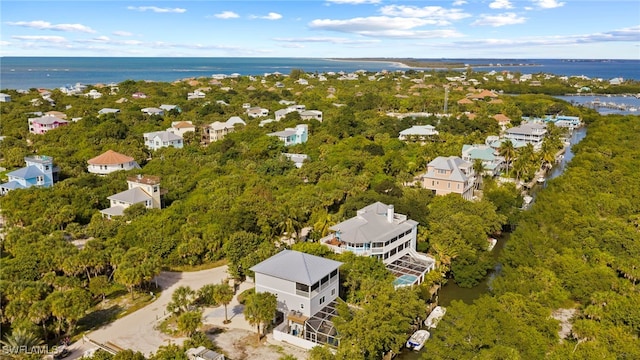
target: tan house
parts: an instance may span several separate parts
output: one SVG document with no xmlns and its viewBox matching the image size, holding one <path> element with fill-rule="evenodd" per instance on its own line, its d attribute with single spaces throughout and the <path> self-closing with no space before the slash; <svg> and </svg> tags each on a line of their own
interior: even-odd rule
<svg viewBox="0 0 640 360">
<path fill-rule="evenodd" d="M 228 134 L 235 131 L 235 125 L 239 124 L 246 125 L 246 123 L 239 117 L 235 116 L 230 118 L 225 122 L 221 122 L 217 121 L 207 126 L 203 129 L 203 133 L 202 142 L 206 144 L 217 141 L 221 140 Z"/>
<path fill-rule="evenodd" d="M 114 216 L 122 216 L 125 209 L 133 205 L 141 203 L 148 209 L 161 209 L 161 199 L 160 178 L 155 176 L 146 176 L 138 175 L 127 178 L 128 189 L 124 191 L 108 197 L 110 203 L 110 207 L 100 211 L 103 215 L 103 217 L 111 219 Z"/>
<path fill-rule="evenodd" d="M 446 195 L 450 193 L 455 193 L 460 194 L 465 200 L 472 200 L 473 196 L 473 190 L 475 179 L 472 163 L 466 161 L 455 155 L 450 157 L 438 157 L 432 161 L 427 166 L 427 171 L 422 177 L 422 187 L 431 190 L 437 195 Z"/>
<path fill-rule="evenodd" d="M 196 128 L 195 127 L 191 121 L 175 121 L 171 123 L 171 127 L 166 129 L 168 130 L 167 131 L 171 132 L 178 136 L 183 137 L 186 132 L 195 132 Z"/>
</svg>

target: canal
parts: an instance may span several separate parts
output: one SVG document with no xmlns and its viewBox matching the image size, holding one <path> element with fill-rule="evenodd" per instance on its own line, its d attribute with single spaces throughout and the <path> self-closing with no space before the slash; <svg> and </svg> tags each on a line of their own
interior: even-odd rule
<svg viewBox="0 0 640 360">
<path fill-rule="evenodd" d="M 498 239 L 498 241 L 492 252 L 492 257 L 495 263 L 494 267 L 480 284 L 472 288 L 461 288 L 456 283 L 451 280 L 442 288 L 439 294 L 439 305 L 446 307 L 450 305 L 452 301 L 459 300 L 465 303 L 470 304 L 484 294 L 488 293 L 490 289 L 491 280 L 500 272 L 501 266 L 499 262 L 499 257 L 506 243 L 509 239 L 511 233 L 503 233 Z M 581 141 L 586 135 L 587 131 L 586 127 L 582 127 L 574 129 L 568 138 L 569 144 L 561 161 L 552 168 L 547 177 L 548 180 L 558 177 L 563 173 L 567 165 L 574 156 L 572 149 L 573 145 Z M 425 352 L 424 350 L 417 352 L 404 349 L 395 359 L 402 360 L 419 360 Z M 531 195 L 535 200 L 537 192 L 547 186 L 546 180 L 542 185 L 536 184 L 531 190 Z M 432 331 L 438 331 L 437 328 Z"/>
</svg>

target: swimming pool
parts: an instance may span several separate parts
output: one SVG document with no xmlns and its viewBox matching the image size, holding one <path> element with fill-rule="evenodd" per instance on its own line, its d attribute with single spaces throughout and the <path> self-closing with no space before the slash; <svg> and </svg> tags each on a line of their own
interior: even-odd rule
<svg viewBox="0 0 640 360">
<path fill-rule="evenodd" d="M 401 286 L 412 285 L 417 280 L 417 276 L 408 274 L 403 274 L 395 279 L 394 282 L 394 286 Z"/>
</svg>

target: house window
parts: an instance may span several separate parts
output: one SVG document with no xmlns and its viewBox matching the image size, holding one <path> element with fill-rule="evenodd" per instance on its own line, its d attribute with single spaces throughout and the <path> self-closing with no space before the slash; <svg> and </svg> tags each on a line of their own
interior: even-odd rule
<svg viewBox="0 0 640 360">
<path fill-rule="evenodd" d="M 49 165 L 45 165 L 45 170 L 49 170 Z"/>
<path fill-rule="evenodd" d="M 153 187 L 153 192 L 158 192 L 158 187 L 156 186 Z"/>
<path fill-rule="evenodd" d="M 37 183 L 43 183 L 44 181 L 44 177 L 42 176 L 37 176 L 36 179 Z"/>
<path fill-rule="evenodd" d="M 300 305 L 301 310 L 302 309 L 304 309 L 304 305 L 302 302 Z"/>
<path fill-rule="evenodd" d="M 120 164 L 120 167 L 123 168 L 124 168 L 124 164 Z"/>
<path fill-rule="evenodd" d="M 332 288 L 331 293 L 332 296 L 335 295 L 335 289 L 333 289 Z"/>
<path fill-rule="evenodd" d="M 432 181 L 432 186 L 435 186 L 435 181 Z"/>
<path fill-rule="evenodd" d="M 457 188 L 459 191 L 460 187 L 460 184 L 457 184 Z"/>
<path fill-rule="evenodd" d="M 451 183 L 449 183 L 451 182 L 447 183 L 447 188 L 449 188 L 450 190 L 451 186 Z"/>
<path fill-rule="evenodd" d="M 319 304 L 323 304 L 325 301 L 325 296 L 321 297 L 319 300 Z"/>
</svg>

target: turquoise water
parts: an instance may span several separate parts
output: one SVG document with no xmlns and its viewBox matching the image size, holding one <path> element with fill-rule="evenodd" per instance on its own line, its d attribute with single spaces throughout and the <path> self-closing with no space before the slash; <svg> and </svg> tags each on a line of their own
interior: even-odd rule
<svg viewBox="0 0 640 360">
<path fill-rule="evenodd" d="M 406 274 L 404 274 L 394 280 L 394 285 L 397 286 L 405 285 L 409 285 L 413 284 L 416 280 L 417 276 Z"/>
<path fill-rule="evenodd" d="M 404 66 L 387 61 L 375 62 L 352 60 L 344 61 L 316 58 L 206 58 L 104 57 L 0 57 L 0 89 L 56 88 L 75 83 L 89 84 L 119 82 L 126 80 L 145 80 L 169 82 L 190 77 L 209 77 L 214 74 L 262 75 L 266 73 L 279 72 L 287 75 L 294 69 L 301 69 L 307 72 L 353 72 L 357 70 L 373 71 L 407 69 Z M 461 63 L 468 64 L 478 71 L 508 71 L 526 73 L 545 73 L 570 76 L 575 75 L 583 75 L 593 78 L 610 79 L 616 77 L 640 80 L 640 60 L 625 60 L 567 61 L 560 59 L 416 59 L 433 63 Z"/>
</svg>

